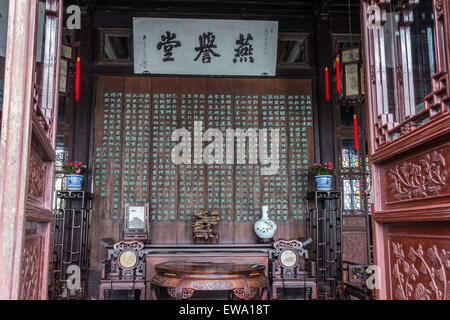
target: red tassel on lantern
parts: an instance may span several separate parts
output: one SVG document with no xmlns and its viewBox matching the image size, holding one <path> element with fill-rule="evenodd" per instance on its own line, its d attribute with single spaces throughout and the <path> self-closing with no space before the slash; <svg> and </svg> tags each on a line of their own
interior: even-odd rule
<svg viewBox="0 0 450 320">
<path fill-rule="evenodd" d="M 337 86 L 337 92 L 340 93 L 341 91 L 341 87 L 340 70 L 340 66 L 339 57 L 336 57 L 336 70 Z"/>
<path fill-rule="evenodd" d="M 78 56 L 77 60 L 76 69 L 76 75 L 75 92 L 75 100 L 78 101 L 79 99 L 80 80 L 80 59 Z"/>
<path fill-rule="evenodd" d="M 357 117 L 356 115 L 353 115 L 353 119 L 354 133 L 354 149 L 357 150 L 358 150 L 358 140 Z"/>
<path fill-rule="evenodd" d="M 329 80 L 328 67 L 325 67 L 325 85 L 326 95 L 326 99 L 327 101 L 330 100 L 329 84 Z"/>
</svg>

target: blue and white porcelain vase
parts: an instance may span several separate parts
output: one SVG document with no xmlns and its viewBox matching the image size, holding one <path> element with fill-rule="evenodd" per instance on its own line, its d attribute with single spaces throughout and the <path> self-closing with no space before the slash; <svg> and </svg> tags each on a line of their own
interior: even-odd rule
<svg viewBox="0 0 450 320">
<path fill-rule="evenodd" d="M 315 177 L 316 187 L 316 191 L 330 191 L 332 188 L 332 176 L 330 175 L 316 175 Z"/>
<path fill-rule="evenodd" d="M 72 191 L 78 191 L 82 190 L 84 176 L 83 175 L 73 174 L 67 174 L 66 177 L 67 190 Z"/>
<path fill-rule="evenodd" d="M 272 239 L 277 229 L 277 225 L 276 225 L 275 221 L 271 220 L 268 215 L 268 211 L 269 207 L 266 205 L 262 207 L 262 218 L 256 221 L 254 225 L 254 228 L 255 232 L 259 238 L 264 239 Z"/>
</svg>

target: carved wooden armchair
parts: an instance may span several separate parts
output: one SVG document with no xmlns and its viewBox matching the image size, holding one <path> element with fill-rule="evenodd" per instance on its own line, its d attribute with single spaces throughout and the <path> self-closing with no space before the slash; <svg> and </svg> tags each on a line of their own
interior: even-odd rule
<svg viewBox="0 0 450 320">
<path fill-rule="evenodd" d="M 317 291 L 316 280 L 308 269 L 312 269 L 308 266 L 308 251 L 304 247 L 312 242 L 310 238 L 304 242 L 297 240 L 279 240 L 274 243 L 273 248 L 268 255 L 271 262 L 272 288 L 272 299 L 276 300 L 278 297 L 277 288 L 305 288 L 305 299 L 317 299 Z"/>
<path fill-rule="evenodd" d="M 131 241 L 119 241 L 113 245 L 113 250 L 114 249 L 109 258 L 102 263 L 102 271 L 100 283 L 100 292 L 99 297 L 101 300 L 110 299 L 113 290 L 126 290 L 132 294 L 128 297 L 133 300 L 136 289 L 140 291 L 140 299 L 145 301 L 145 258 L 144 245 L 141 241 Z"/>
</svg>

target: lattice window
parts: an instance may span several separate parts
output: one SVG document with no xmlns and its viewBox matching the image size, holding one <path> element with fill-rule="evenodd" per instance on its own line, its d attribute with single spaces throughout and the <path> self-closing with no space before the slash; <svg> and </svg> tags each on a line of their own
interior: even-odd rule
<svg viewBox="0 0 450 320">
<path fill-rule="evenodd" d="M 342 158 L 340 165 L 344 168 L 357 168 L 360 166 L 358 153 L 357 152 L 354 148 L 354 141 L 351 139 L 343 139 L 342 142 L 341 154 Z"/>
<path fill-rule="evenodd" d="M 368 79 L 369 101 L 377 116 L 374 120 L 376 139 L 375 149 L 408 133 L 442 113 L 448 110 L 450 101 L 448 86 L 448 69 L 445 57 L 445 36 L 442 31 L 448 17 L 445 17 L 442 1 L 436 0 L 394 0 L 390 1 L 372 0 L 365 0 L 363 7 L 363 11 L 374 5 L 379 9 L 379 14 L 374 21 L 368 12 L 363 20 L 366 43 L 366 56 L 369 60 L 366 70 Z"/>
<path fill-rule="evenodd" d="M 278 41 L 278 67 L 287 67 L 291 68 L 300 67 L 307 67 L 310 65 L 309 44 L 309 35 L 300 33 L 280 33 Z"/>
<path fill-rule="evenodd" d="M 361 211 L 361 194 L 360 181 L 356 179 L 343 179 L 344 202 L 344 212 L 347 214 L 354 212 L 357 214 L 361 214 L 360 209 Z"/>
</svg>

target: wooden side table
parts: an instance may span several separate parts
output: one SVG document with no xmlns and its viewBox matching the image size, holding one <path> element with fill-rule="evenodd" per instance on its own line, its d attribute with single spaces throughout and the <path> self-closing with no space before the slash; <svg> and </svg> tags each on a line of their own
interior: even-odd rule
<svg viewBox="0 0 450 320">
<path fill-rule="evenodd" d="M 201 262 L 167 262 L 155 266 L 155 273 L 151 281 L 152 291 L 152 298 L 157 300 L 156 287 L 163 287 L 167 288 L 169 295 L 178 300 L 191 298 L 195 291 L 232 291 L 237 298 L 243 300 L 259 299 L 260 300 L 267 300 L 269 283 L 268 279 L 264 272 L 266 266 L 258 264 L 219 263 Z"/>
</svg>

